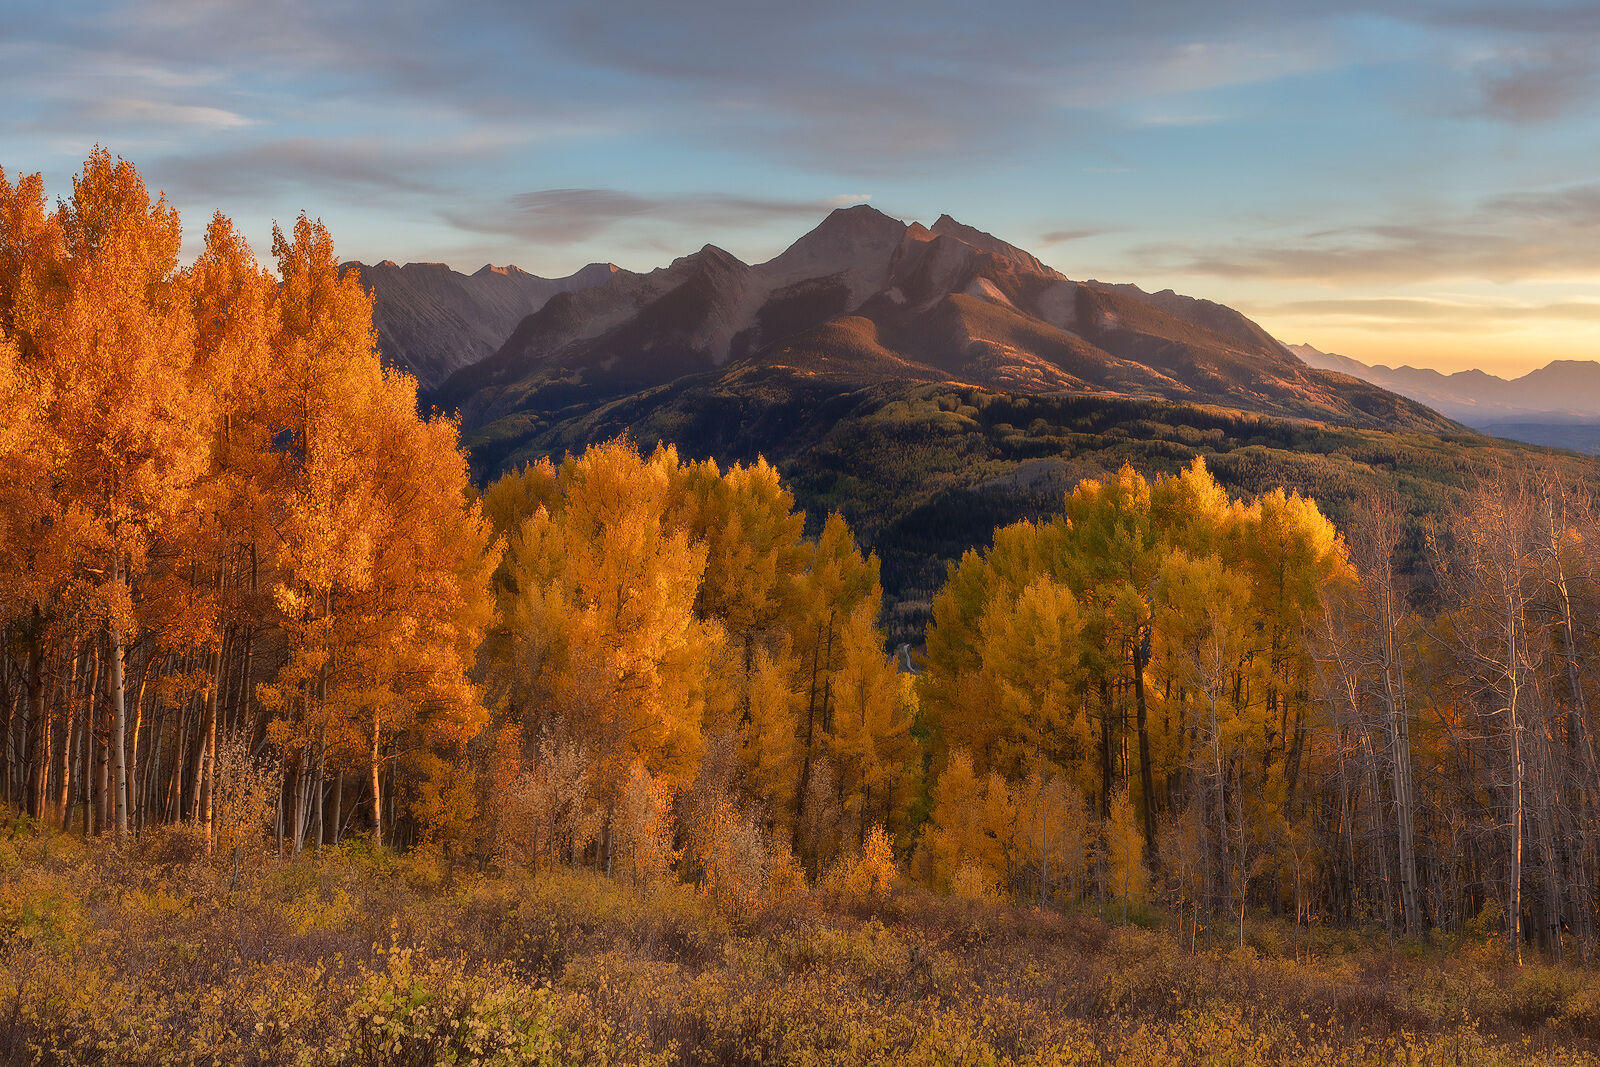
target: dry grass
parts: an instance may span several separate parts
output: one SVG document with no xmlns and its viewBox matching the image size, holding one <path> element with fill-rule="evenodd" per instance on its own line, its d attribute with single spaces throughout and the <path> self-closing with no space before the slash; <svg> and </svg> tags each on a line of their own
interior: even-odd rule
<svg viewBox="0 0 1600 1067">
<path fill-rule="evenodd" d="M 400 1064 L 475 1063 L 1382 1064 L 1600 1063 L 1600 974 L 1573 968 L 1510 965 L 1494 946 L 1470 943 L 1395 951 L 1358 935 L 1319 931 L 1290 950 L 1286 931 L 1265 921 L 1251 928 L 1252 947 L 1184 952 L 1167 933 L 1034 909 L 974 904 L 901 891 L 874 906 L 829 904 L 814 896 L 738 923 L 722 918 L 694 888 L 668 883 L 634 891 L 591 873 L 450 877 L 422 861 L 354 849 L 246 870 L 239 880 L 195 861 L 181 836 L 165 835 L 124 851 L 64 837 L 22 834 L 0 841 L 0 1061 L 53 1063 Z"/>
</svg>

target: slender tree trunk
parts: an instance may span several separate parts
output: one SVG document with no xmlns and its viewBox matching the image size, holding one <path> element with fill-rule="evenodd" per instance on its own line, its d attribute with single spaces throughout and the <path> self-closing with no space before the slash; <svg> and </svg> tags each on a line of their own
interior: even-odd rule
<svg viewBox="0 0 1600 1067">
<path fill-rule="evenodd" d="M 43 806 L 47 789 L 48 763 L 47 755 L 41 751 L 45 727 L 47 697 L 44 685 L 44 626 L 40 610 L 36 606 L 33 611 L 32 634 L 27 659 L 28 722 L 24 734 L 26 749 L 23 758 L 29 774 L 26 811 L 31 817 L 43 819 Z"/>
<path fill-rule="evenodd" d="M 317 755 L 314 779 L 314 785 L 316 801 L 313 815 L 315 822 L 315 848 L 320 849 L 325 843 L 325 829 L 324 812 L 326 793 L 325 762 L 325 728 L 319 728 L 317 743 Z"/>
<path fill-rule="evenodd" d="M 93 720 L 93 708 L 91 703 L 83 709 L 83 731 L 82 762 L 77 776 L 80 784 L 79 792 L 82 811 L 82 831 L 85 838 L 91 836 L 93 829 L 93 797 L 95 745 L 95 728 Z"/>
<path fill-rule="evenodd" d="M 1102 676 L 1099 683 L 1100 702 L 1102 711 L 1101 720 L 1100 753 L 1102 787 L 1100 801 L 1100 813 L 1102 820 L 1109 818 L 1111 797 L 1115 787 L 1115 769 L 1112 733 L 1113 702 L 1110 693 L 1108 681 Z"/>
<path fill-rule="evenodd" d="M 64 733 L 60 769 L 60 782 L 57 807 L 57 823 L 63 832 L 69 831 L 71 772 L 73 751 L 76 740 L 74 729 L 77 717 L 74 712 L 73 703 L 68 701 L 64 710 Z"/>
<path fill-rule="evenodd" d="M 333 797 L 333 813 L 331 825 L 332 837 L 330 844 L 337 846 L 340 842 L 342 834 L 342 795 L 343 771 L 335 773 L 332 787 Z"/>
<path fill-rule="evenodd" d="M 1147 633 L 1140 633 L 1133 642 L 1132 662 L 1136 705 L 1136 727 L 1140 769 L 1141 802 L 1144 837 L 1144 857 L 1153 872 L 1159 860 L 1156 849 L 1155 807 L 1152 760 L 1147 723 L 1147 707 L 1144 675 L 1145 661 L 1144 641 L 1148 639 Z"/>
<path fill-rule="evenodd" d="M 1516 612 L 1514 603 L 1508 599 L 1508 610 L 1506 622 L 1507 659 L 1507 707 L 1512 777 L 1511 850 L 1509 880 L 1508 934 L 1518 967 L 1522 965 L 1522 874 L 1523 858 L 1524 782 L 1525 774 L 1519 714 L 1520 681 L 1517 668 Z"/>
<path fill-rule="evenodd" d="M 144 708 L 150 675 L 154 666 L 151 655 L 143 656 L 144 662 L 140 674 L 139 686 L 135 697 L 134 720 L 130 740 L 128 796 L 131 810 L 130 815 L 135 832 L 142 831 L 144 824 L 144 796 L 141 788 L 140 739 L 144 721 Z"/>
<path fill-rule="evenodd" d="M 111 733 L 112 797 L 116 835 L 118 839 L 126 838 L 128 832 L 127 779 L 126 697 L 123 659 L 124 649 L 120 627 L 113 621 L 108 624 L 109 645 L 107 658 L 108 684 L 111 706 L 112 729 Z"/>
<path fill-rule="evenodd" d="M 373 714 L 370 756 L 370 771 L 373 807 L 373 843 L 375 847 L 381 847 L 383 843 L 383 822 L 381 778 L 380 735 L 381 720 L 376 709 Z"/>
<path fill-rule="evenodd" d="M 818 684 L 822 638 L 821 625 L 819 621 L 816 641 L 814 645 L 808 700 L 806 733 L 802 765 L 796 798 L 796 811 L 792 844 L 796 851 L 800 853 L 805 822 L 805 811 L 812 767 L 817 713 Z M 830 615 L 829 629 L 831 638 L 832 619 Z"/>
<path fill-rule="evenodd" d="M 202 781 L 197 781 L 197 793 L 203 796 L 201 803 L 206 855 L 212 855 L 214 844 L 215 768 L 220 694 L 226 678 L 225 667 L 228 638 L 224 633 L 215 658 L 202 725 L 202 751 L 199 763 Z"/>
</svg>

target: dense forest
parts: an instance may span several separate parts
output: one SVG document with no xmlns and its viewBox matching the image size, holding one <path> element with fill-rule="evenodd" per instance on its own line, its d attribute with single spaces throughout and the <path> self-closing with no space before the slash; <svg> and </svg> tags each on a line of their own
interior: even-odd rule
<svg viewBox="0 0 1600 1067">
<path fill-rule="evenodd" d="M 836 513 L 812 535 L 778 472 L 762 460 L 725 466 L 619 438 L 513 470 L 478 490 L 451 417 L 417 414 L 416 383 L 377 360 L 368 293 L 338 268 L 328 232 L 306 216 L 274 234 L 270 272 L 219 214 L 192 266 L 179 266 L 180 220 L 127 163 L 98 150 L 54 209 L 38 176 L 0 180 L 0 585 L 3 799 L 32 827 L 121 842 L 183 833 L 211 863 L 234 872 L 357 838 L 459 870 L 581 871 L 634 886 L 686 885 L 722 914 L 752 916 L 814 891 L 862 903 L 913 885 L 961 898 L 1165 925 L 1185 948 L 1245 940 L 1249 915 L 1279 916 L 1293 929 L 1376 926 L 1396 940 L 1495 929 L 1510 956 L 1591 962 L 1600 936 L 1600 711 L 1600 511 L 1572 459 L 1471 468 L 1451 506 L 1419 524 L 1376 493 L 1348 502 L 1341 530 L 1306 496 L 1279 488 L 1233 498 L 1200 460 L 1172 471 L 1081 480 L 1041 519 L 1008 525 L 950 567 L 917 661 L 889 651 L 879 564 Z"/>
</svg>

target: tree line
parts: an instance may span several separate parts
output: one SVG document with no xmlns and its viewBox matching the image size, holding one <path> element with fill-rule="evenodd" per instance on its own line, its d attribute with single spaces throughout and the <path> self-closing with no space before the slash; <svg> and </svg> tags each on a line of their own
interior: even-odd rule
<svg viewBox="0 0 1600 1067">
<path fill-rule="evenodd" d="M 327 230 L 305 216 L 274 236 L 270 271 L 219 214 L 192 266 L 179 266 L 180 220 L 129 164 L 98 149 L 54 208 L 35 174 L 0 189 L 0 597 L 5 801 L 42 824 L 122 838 L 180 826 L 208 853 L 297 852 L 358 836 L 462 864 L 590 865 L 625 879 L 687 878 L 735 910 L 815 886 L 880 894 L 897 869 L 943 892 L 1133 913 L 1159 906 L 1192 942 L 1261 909 L 1303 921 L 1381 924 L 1398 935 L 1498 925 L 1512 946 L 1591 958 L 1597 937 L 1600 771 L 1594 743 L 1600 518 L 1585 488 L 1536 469 L 1484 472 L 1464 509 L 1425 532 L 1427 585 L 1408 584 L 1417 531 L 1381 498 L 1362 500 L 1343 534 L 1304 496 L 1282 490 L 1232 500 L 1200 462 L 1151 480 L 1130 469 L 1075 486 L 1052 517 L 1008 526 L 949 567 L 915 675 L 886 653 L 879 565 L 835 514 L 810 537 L 792 496 L 765 461 L 725 467 L 618 440 L 511 472 L 478 492 L 450 417 L 417 415 L 416 382 L 377 359 L 368 294 L 338 266 Z"/>
</svg>

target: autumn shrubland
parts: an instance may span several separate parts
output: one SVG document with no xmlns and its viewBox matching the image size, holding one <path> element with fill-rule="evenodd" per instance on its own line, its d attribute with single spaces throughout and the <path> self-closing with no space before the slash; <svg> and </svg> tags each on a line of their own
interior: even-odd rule
<svg viewBox="0 0 1600 1067">
<path fill-rule="evenodd" d="M 1460 500 L 1423 522 L 1374 495 L 1357 501 L 1343 530 L 1293 487 L 1232 496 L 1200 459 L 1153 477 L 1133 469 L 1079 482 L 1039 519 L 1006 525 L 950 563 L 918 656 L 889 650 L 879 561 L 838 513 L 812 525 L 766 461 L 726 464 L 612 438 L 475 485 L 452 418 L 418 411 L 415 381 L 378 363 L 367 295 L 310 218 L 275 233 L 271 271 L 218 215 L 194 264 L 178 265 L 179 220 L 125 162 L 98 151 L 53 211 L 35 175 L 0 191 L 0 597 L 6 834 L 0 845 L 3 1049 L 13 1057 L 69 1062 L 1378 1062 L 1484 1063 L 1533 1055 L 1582 1061 L 1600 1018 L 1593 958 L 1600 939 L 1600 758 L 1596 758 L 1600 512 L 1570 465 L 1460 469 Z"/>
<path fill-rule="evenodd" d="M 1160 923 L 1126 926 L 1093 914 L 941 897 L 901 884 L 888 895 L 856 899 L 812 890 L 769 909 L 728 912 L 711 893 L 669 879 L 637 887 L 586 869 L 473 875 L 355 845 L 245 870 L 175 858 L 160 840 L 123 847 L 23 829 L 1 844 L 0 1052 L 9 1062 L 78 1063 L 1108 1063 L 1594 1063 L 1600 977 L 1544 964 L 1517 968 L 1492 933 L 1404 944 L 1320 927 L 1292 935 L 1283 922 L 1252 914 L 1244 950 L 1227 930 L 1191 950 Z"/>
</svg>

